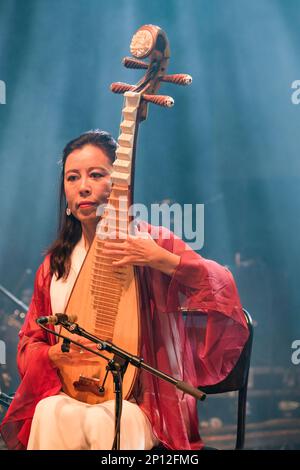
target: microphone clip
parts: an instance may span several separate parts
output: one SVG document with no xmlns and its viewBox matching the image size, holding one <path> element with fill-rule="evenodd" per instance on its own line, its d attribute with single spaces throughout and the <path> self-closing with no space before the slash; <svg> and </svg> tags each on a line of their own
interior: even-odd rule
<svg viewBox="0 0 300 470">
<path fill-rule="evenodd" d="M 70 350 L 70 345 L 71 341 L 69 339 L 65 338 L 64 338 L 62 343 L 61 346 L 61 351 L 64 353 L 68 353 Z"/>
</svg>

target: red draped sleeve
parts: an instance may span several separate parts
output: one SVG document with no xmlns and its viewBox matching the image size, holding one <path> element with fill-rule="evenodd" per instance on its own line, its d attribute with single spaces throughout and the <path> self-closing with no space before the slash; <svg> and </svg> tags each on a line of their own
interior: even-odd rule
<svg viewBox="0 0 300 470">
<path fill-rule="evenodd" d="M 185 327 L 192 350 L 198 385 L 210 385 L 221 381 L 228 375 L 237 361 L 248 337 L 248 329 L 235 282 L 230 271 L 214 261 L 205 259 L 191 250 L 182 240 L 174 236 L 173 243 L 173 252 L 180 255 L 180 262 L 172 278 L 168 288 L 166 311 L 172 312 L 180 310 L 185 312 Z"/>
<path fill-rule="evenodd" d="M 197 386 L 214 384 L 224 379 L 235 365 L 248 338 L 248 330 L 234 280 L 229 270 L 215 262 L 204 258 L 193 251 L 180 239 L 163 227 L 146 226 L 142 224 L 140 230 L 148 230 L 162 247 L 180 256 L 180 263 L 171 277 L 150 268 L 144 268 L 141 272 L 142 335 L 143 339 L 142 354 L 145 361 L 176 378 Z M 141 371 L 141 389 L 136 398 L 151 421 L 155 435 L 169 449 L 200 449 L 203 445 L 199 435 L 199 427 L 197 405 L 195 399 L 188 395 L 184 395 L 173 386 L 146 373 Z"/>
<path fill-rule="evenodd" d="M 49 266 L 49 257 L 47 256 L 42 264 L 37 271 L 35 279 L 33 296 L 25 322 L 19 334 L 19 341 L 17 355 L 17 363 L 21 379 L 21 383 L 17 390 L 12 403 L 1 425 L 0 432 L 9 449 L 22 449 L 26 448 L 29 436 L 32 419 L 36 405 L 43 398 L 59 393 L 61 385 L 56 369 L 52 366 L 48 356 L 48 350 L 50 346 L 55 343 L 55 336 L 47 333 L 37 325 L 35 321 L 38 316 L 51 314 L 50 291 L 51 276 Z"/>
</svg>

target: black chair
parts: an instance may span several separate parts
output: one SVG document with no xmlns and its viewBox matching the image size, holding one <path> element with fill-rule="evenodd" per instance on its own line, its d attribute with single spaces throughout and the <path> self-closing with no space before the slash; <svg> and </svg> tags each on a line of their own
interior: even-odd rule
<svg viewBox="0 0 300 470">
<path fill-rule="evenodd" d="M 245 436 L 246 408 L 248 380 L 251 356 L 253 336 L 253 325 L 251 315 L 244 309 L 243 309 L 246 319 L 249 331 L 249 337 L 239 358 L 234 368 L 228 376 L 223 381 L 211 386 L 199 386 L 199 389 L 209 395 L 212 394 L 219 394 L 234 391 L 238 391 L 238 410 L 236 440 L 236 444 L 235 449 L 243 449 L 244 446 Z"/>
</svg>

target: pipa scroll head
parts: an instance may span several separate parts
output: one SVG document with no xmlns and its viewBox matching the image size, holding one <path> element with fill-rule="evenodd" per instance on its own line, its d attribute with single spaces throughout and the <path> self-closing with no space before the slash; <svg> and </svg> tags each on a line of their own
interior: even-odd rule
<svg viewBox="0 0 300 470">
<path fill-rule="evenodd" d="M 166 75 L 166 72 L 170 55 L 170 51 L 168 39 L 166 34 L 160 27 L 153 25 L 144 25 L 137 30 L 132 39 L 130 46 L 130 51 L 133 57 L 124 57 L 123 62 L 124 66 L 128 68 L 145 69 L 145 74 L 139 82 L 135 85 L 131 85 L 118 82 L 111 84 L 111 90 L 115 93 L 123 93 L 127 91 L 131 91 L 141 93 L 142 98 L 139 113 L 139 121 L 146 119 L 147 113 L 147 107 L 149 102 L 166 107 L 171 107 L 174 103 L 173 98 L 168 96 L 156 95 L 162 81 L 182 85 L 187 85 L 191 83 L 192 79 L 189 75 L 183 74 Z M 147 59 L 146 61 L 140 59 Z"/>
<path fill-rule="evenodd" d="M 137 30 L 132 39 L 130 46 L 130 51 L 133 57 L 138 59 L 142 59 L 150 56 L 153 52 L 159 53 L 165 58 L 169 58 L 170 54 L 168 41 L 167 37 L 165 33 L 162 29 L 157 26 L 151 25 L 144 25 Z"/>
</svg>

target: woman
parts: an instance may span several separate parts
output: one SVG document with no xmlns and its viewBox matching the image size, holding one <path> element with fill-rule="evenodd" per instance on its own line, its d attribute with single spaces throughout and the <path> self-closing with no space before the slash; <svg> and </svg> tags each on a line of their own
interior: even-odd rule
<svg viewBox="0 0 300 470">
<path fill-rule="evenodd" d="M 64 362 L 93 364 L 95 356 L 72 345 L 69 353 L 63 353 L 54 336 L 46 333 L 34 322 L 38 316 L 63 311 L 87 251 L 94 237 L 98 221 L 97 207 L 106 201 L 110 192 L 110 174 L 117 144 L 108 133 L 101 131 L 90 131 L 71 141 L 64 149 L 61 186 L 61 218 L 59 235 L 36 274 L 34 292 L 27 318 L 21 331 L 18 352 L 18 365 L 22 380 L 12 404 L 1 426 L 1 433 L 9 448 L 18 449 L 111 449 L 114 431 L 114 403 L 110 401 L 97 405 L 87 405 L 62 393 L 58 370 Z M 177 378 L 195 386 L 212 384 L 224 379 L 234 366 L 247 339 L 248 333 L 235 284 L 229 271 L 212 261 L 206 260 L 189 249 L 184 242 L 163 227 L 151 228 L 152 236 L 130 236 L 116 247 L 112 240 L 105 243 L 105 251 L 116 259 L 113 263 L 117 268 L 121 265 L 139 265 L 141 284 L 142 356 L 146 362 Z M 197 405 L 195 399 L 176 390 L 174 386 L 156 378 L 144 371 L 140 371 L 137 383 L 129 400 L 123 403 L 121 430 L 121 449 L 150 449 L 159 442 L 171 449 L 199 449 L 203 446 L 198 431 Z M 141 223 L 140 230 L 150 232 L 150 226 Z M 185 320 L 182 315 L 182 309 L 190 311 Z M 80 341 L 90 345 L 85 339 Z"/>
</svg>

